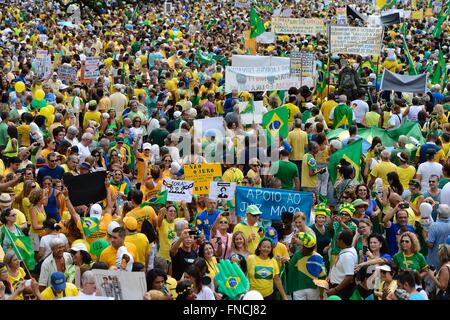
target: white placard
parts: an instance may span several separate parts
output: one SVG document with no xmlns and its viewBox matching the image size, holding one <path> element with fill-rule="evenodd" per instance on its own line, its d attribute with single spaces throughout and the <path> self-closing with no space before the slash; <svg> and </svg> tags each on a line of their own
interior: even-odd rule
<svg viewBox="0 0 450 320">
<path fill-rule="evenodd" d="M 359 27 L 337 26 L 330 26 L 330 34 L 329 47 L 331 53 L 349 54 L 353 54 L 365 56 L 372 55 L 379 55 L 381 50 L 382 42 L 382 35 L 383 29 L 374 27 Z"/>
<path fill-rule="evenodd" d="M 294 75 L 304 77 L 313 77 L 315 74 L 315 57 L 314 53 L 305 51 L 294 51 L 290 53 L 291 65 L 290 63 L 291 71 L 291 75 Z"/>
<path fill-rule="evenodd" d="M 210 189 L 209 198 L 216 200 L 230 200 L 234 198 L 236 186 L 236 182 L 211 182 L 210 185 Z"/>
<path fill-rule="evenodd" d="M 257 67 L 285 65 L 290 66 L 290 58 L 286 57 L 268 56 L 263 56 L 241 55 L 232 55 L 232 67 Z"/>
<path fill-rule="evenodd" d="M 199 119 L 194 120 L 194 135 L 195 139 L 202 139 L 204 135 L 209 133 L 213 132 L 215 136 L 218 141 L 225 136 L 224 120 L 223 117 L 211 117 L 213 118 Z"/>
<path fill-rule="evenodd" d="M 99 70 L 98 66 L 100 57 L 86 57 L 85 64 L 84 80 L 85 79 L 91 79 L 89 80 L 96 79 L 99 75 Z"/>
<path fill-rule="evenodd" d="M 251 1 L 249 0 L 235 0 L 234 5 L 234 7 L 239 8 L 243 8 L 250 9 L 251 3 Z"/>
<path fill-rule="evenodd" d="M 272 32 L 279 34 L 298 34 L 313 35 L 317 35 L 317 33 L 322 33 L 322 34 L 326 32 L 324 21 L 323 19 L 313 18 L 308 19 L 304 18 L 292 18 L 276 17 L 272 16 L 271 24 Z"/>
<path fill-rule="evenodd" d="M 260 35 L 261 36 L 256 37 L 257 44 L 258 43 L 268 44 L 275 43 L 276 37 L 275 33 L 271 32 L 265 32 Z"/>
<path fill-rule="evenodd" d="M 40 34 L 39 37 L 39 42 L 43 43 L 48 41 L 48 36 L 44 34 Z"/>
<path fill-rule="evenodd" d="M 38 50 L 36 55 L 36 59 L 34 59 L 35 67 L 36 74 L 38 78 L 42 80 L 47 78 L 51 75 L 52 71 L 52 67 L 51 58 L 47 51 L 45 50 Z"/>
<path fill-rule="evenodd" d="M 179 180 L 167 179 L 163 179 L 161 191 L 168 190 L 167 199 L 169 201 L 173 201 L 177 202 L 184 201 L 187 203 L 192 203 L 192 194 L 194 187 L 194 182 L 192 181 Z"/>
<path fill-rule="evenodd" d="M 146 281 L 144 272 L 131 272 L 119 270 L 106 270 L 94 269 L 93 272 L 95 278 L 96 286 L 100 289 L 102 296 L 112 297 L 116 300 L 143 300 L 144 295 L 147 291 Z"/>
<path fill-rule="evenodd" d="M 62 65 L 58 67 L 58 75 L 59 79 L 64 80 L 70 82 L 75 82 L 77 78 L 77 69 L 73 67 L 65 65 Z"/>
<path fill-rule="evenodd" d="M 267 110 L 264 106 L 262 101 L 255 101 L 253 102 L 254 106 L 254 111 L 250 113 L 240 113 L 241 121 L 242 124 L 247 125 L 252 124 L 253 121 L 257 124 L 261 124 L 262 120 L 263 114 L 267 112 Z M 239 102 L 239 111 L 241 112 L 247 108 L 248 102 Z"/>
</svg>

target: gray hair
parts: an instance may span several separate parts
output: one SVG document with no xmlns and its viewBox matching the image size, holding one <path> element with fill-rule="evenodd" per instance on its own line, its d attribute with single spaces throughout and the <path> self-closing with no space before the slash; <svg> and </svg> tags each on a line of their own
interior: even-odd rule
<svg viewBox="0 0 450 320">
<path fill-rule="evenodd" d="M 94 273 L 90 270 L 84 272 L 81 278 L 81 284 L 84 285 L 90 281 L 90 280 L 95 279 Z"/>
<path fill-rule="evenodd" d="M 399 143 L 405 144 L 407 143 L 409 139 L 408 137 L 404 135 L 400 135 L 398 139 Z"/>
<path fill-rule="evenodd" d="M 58 122 L 59 122 L 63 120 L 63 115 L 60 113 L 56 113 L 55 116 L 55 120 L 53 121 Z"/>
<path fill-rule="evenodd" d="M 62 239 L 58 238 L 55 238 L 51 239 L 49 244 L 51 249 L 52 249 L 57 246 L 64 245 L 64 243 Z"/>
<path fill-rule="evenodd" d="M 82 136 L 82 139 L 93 139 L 93 135 L 89 132 L 85 132 Z"/>
<path fill-rule="evenodd" d="M 336 139 L 335 139 L 331 141 L 330 140 L 330 144 L 334 149 L 339 150 L 342 148 L 342 142 Z"/>
<path fill-rule="evenodd" d="M 345 95 L 340 95 L 338 98 L 339 103 L 346 103 L 347 101 L 347 96 Z"/>
<path fill-rule="evenodd" d="M 72 134 L 77 135 L 79 131 L 78 130 L 75 126 L 69 126 L 67 130 L 67 132 Z"/>
<path fill-rule="evenodd" d="M 175 228 L 176 232 L 180 232 L 188 227 L 188 222 L 185 220 L 180 220 L 175 223 Z"/>
<path fill-rule="evenodd" d="M 9 266 L 14 256 L 16 256 L 15 252 L 12 250 L 8 250 L 10 251 L 7 251 L 4 257 L 3 261 L 5 264 L 5 265 Z"/>
<path fill-rule="evenodd" d="M 157 255 L 154 259 L 154 269 L 160 269 L 166 271 L 168 270 L 168 264 L 165 258 L 158 256 Z"/>
</svg>

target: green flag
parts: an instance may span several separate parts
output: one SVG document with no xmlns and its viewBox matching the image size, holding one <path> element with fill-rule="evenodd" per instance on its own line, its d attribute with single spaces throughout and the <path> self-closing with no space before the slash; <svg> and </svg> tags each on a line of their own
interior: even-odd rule
<svg viewBox="0 0 450 320">
<path fill-rule="evenodd" d="M 437 20 L 435 28 L 433 30 L 432 34 L 434 38 L 439 38 L 442 34 L 442 24 L 446 21 L 448 14 L 450 6 L 450 1 L 447 1 L 447 2 L 442 8 L 438 16 L 438 20 Z"/>
<path fill-rule="evenodd" d="M 137 4 L 133 12 L 132 16 L 132 20 L 137 20 L 137 19 L 139 15 L 139 8 Z"/>
<path fill-rule="evenodd" d="M 381 9 L 381 11 L 385 10 L 390 8 L 397 3 L 397 0 L 390 0 L 392 1 L 388 1 Z"/>
<path fill-rule="evenodd" d="M 143 207 L 155 204 L 165 204 L 167 201 L 168 190 L 164 190 L 156 195 L 156 196 L 141 204 L 140 207 L 143 208 Z"/>
<path fill-rule="evenodd" d="M 262 22 L 253 6 L 252 6 L 250 10 L 250 23 L 251 29 L 250 34 L 250 38 L 255 38 L 265 32 L 265 28 L 263 22 Z"/>
<path fill-rule="evenodd" d="M 442 51 L 440 47 L 439 51 L 438 62 L 436 65 L 435 70 L 431 77 L 431 83 L 434 84 L 440 84 L 442 76 L 444 76 L 444 81 L 445 83 L 447 73 L 445 60 Z"/>
<path fill-rule="evenodd" d="M 240 114 L 253 113 L 254 111 L 254 104 L 253 99 L 250 99 L 247 104 L 245 108 L 240 112 Z"/>
<path fill-rule="evenodd" d="M 288 128 L 289 112 L 287 106 L 282 106 L 264 114 L 263 116 L 262 123 L 263 128 L 268 130 L 273 137 L 280 135 L 284 138 L 286 138 L 288 134 Z"/>
<path fill-rule="evenodd" d="M 408 71 L 409 75 L 417 75 L 418 73 L 415 67 L 415 63 L 410 54 L 406 41 L 404 35 L 403 37 L 403 49 L 405 53 L 407 62 L 408 64 Z"/>
<path fill-rule="evenodd" d="M 327 85 L 327 79 L 329 78 L 329 74 L 328 69 L 329 71 L 329 64 L 330 62 L 329 57 L 326 64 L 323 62 L 321 67 L 318 72 L 319 72 L 319 81 L 317 84 L 317 91 L 321 94 L 325 89 Z"/>
<path fill-rule="evenodd" d="M 210 64 L 214 61 L 213 56 L 214 58 L 214 54 L 210 53 L 203 54 L 200 49 L 199 47 L 196 52 L 196 55 L 199 60 L 202 64 Z"/>
<path fill-rule="evenodd" d="M 344 159 L 352 165 L 356 171 L 355 178 L 359 180 L 361 168 L 361 164 L 360 159 L 362 152 L 362 138 L 357 141 L 352 143 L 345 146 L 341 149 L 331 155 L 329 159 L 329 163 L 328 168 L 330 175 L 331 180 L 333 184 L 336 182 L 337 176 L 337 169 L 341 159 Z"/>
<path fill-rule="evenodd" d="M 85 218 L 81 218 L 81 221 L 84 234 L 87 237 L 92 234 L 99 231 L 100 230 L 100 226 L 99 221 L 97 218 L 87 217 L 83 217 Z"/>
<path fill-rule="evenodd" d="M 30 237 L 26 236 L 20 231 L 20 235 L 17 235 L 11 232 L 4 226 L 1 229 L 2 234 L 9 238 L 12 244 L 12 247 L 18 259 L 23 261 L 26 265 L 29 270 L 32 271 L 35 269 L 36 261 L 35 263 L 34 251 L 32 243 Z"/>
<path fill-rule="evenodd" d="M 210 20 L 207 24 L 205 28 L 207 29 L 205 30 L 210 30 L 213 26 L 217 24 L 218 20 L 217 19 L 213 19 L 211 20 Z"/>
</svg>

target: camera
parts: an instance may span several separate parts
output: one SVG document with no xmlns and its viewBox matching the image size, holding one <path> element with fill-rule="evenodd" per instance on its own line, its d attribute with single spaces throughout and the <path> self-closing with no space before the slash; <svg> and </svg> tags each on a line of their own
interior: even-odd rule
<svg viewBox="0 0 450 320">
<path fill-rule="evenodd" d="M 405 209 L 409 208 L 409 204 L 405 202 L 401 203 L 399 205 L 400 210 L 401 209 Z"/>
</svg>

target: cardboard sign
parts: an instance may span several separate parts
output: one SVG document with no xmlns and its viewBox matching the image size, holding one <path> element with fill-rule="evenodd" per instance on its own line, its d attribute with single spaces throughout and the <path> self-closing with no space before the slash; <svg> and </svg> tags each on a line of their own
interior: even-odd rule
<svg viewBox="0 0 450 320">
<path fill-rule="evenodd" d="M 230 200 L 234 198 L 236 186 L 236 182 L 211 182 L 210 185 L 210 189 L 209 198 L 216 200 Z"/>
<path fill-rule="evenodd" d="M 379 55 L 381 50 L 383 29 L 375 27 L 355 27 L 331 26 L 330 29 L 329 47 L 331 53 L 349 54 L 353 54 L 365 56 L 374 55 Z"/>
<path fill-rule="evenodd" d="M 58 77 L 62 80 L 64 80 L 68 82 L 75 82 L 77 79 L 77 72 L 76 68 L 70 66 L 64 65 L 62 65 L 58 67 Z"/>
<path fill-rule="evenodd" d="M 272 31 L 277 34 L 298 34 L 313 35 L 317 35 L 317 33 L 325 33 L 326 29 L 325 28 L 324 20 L 316 18 L 307 19 L 303 18 L 290 18 L 276 17 L 272 17 L 271 23 Z"/>
<path fill-rule="evenodd" d="M 147 291 L 145 272 L 129 272 L 121 270 L 106 270 L 94 269 L 93 272 L 97 288 L 99 288 L 102 296 L 111 297 L 115 300 L 143 300 L 144 295 Z"/>
<path fill-rule="evenodd" d="M 102 201 L 106 198 L 106 193 L 105 180 L 107 175 L 106 171 L 100 171 L 96 172 L 83 175 L 73 176 L 64 176 L 64 183 L 67 187 L 69 192 L 69 196 L 71 201 L 74 206 L 85 205 L 96 203 Z"/>
<path fill-rule="evenodd" d="M 193 194 L 200 195 L 205 195 L 209 194 L 210 185 L 211 181 L 217 180 L 221 179 L 222 175 L 222 171 L 221 164 L 217 163 L 209 163 L 207 164 L 185 164 L 184 167 L 185 178 L 191 181 L 194 181 L 194 189 Z"/>
<path fill-rule="evenodd" d="M 172 201 L 179 202 L 184 201 L 188 203 L 192 202 L 192 194 L 194 187 L 194 181 L 177 180 L 169 179 L 164 179 L 162 185 L 161 191 L 168 190 L 167 199 L 168 201 Z"/>
</svg>

